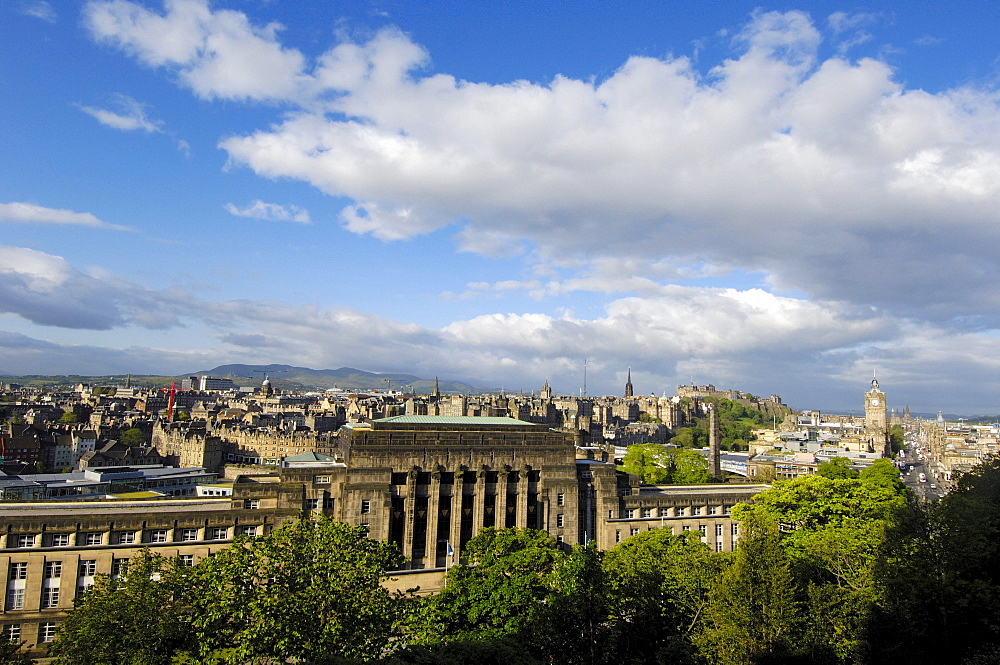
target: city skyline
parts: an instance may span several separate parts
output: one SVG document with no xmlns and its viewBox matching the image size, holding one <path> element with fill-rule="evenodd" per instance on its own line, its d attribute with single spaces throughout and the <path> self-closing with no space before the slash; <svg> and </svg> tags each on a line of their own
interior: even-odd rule
<svg viewBox="0 0 1000 665">
<path fill-rule="evenodd" d="M 0 8 L 0 136 L 0 372 L 12 374 L 176 374 L 228 363 L 346 367 L 532 390 L 546 381 L 569 394 L 586 384 L 591 394 L 621 394 L 629 366 L 637 394 L 660 394 L 690 382 L 781 396 L 799 407 L 847 411 L 875 371 L 892 404 L 923 412 L 988 413 L 1000 410 L 997 259 L 992 250 L 1000 230 L 1000 108 L 997 95 L 1000 7 L 981 3 L 870 3 L 862 12 L 833 1 L 764 6 L 749 13 L 744 3 L 634 3 L 625 11 L 600 2 L 531 4 L 351 2 L 316 7 L 252 1 L 49 2 L 16 0 Z"/>
</svg>

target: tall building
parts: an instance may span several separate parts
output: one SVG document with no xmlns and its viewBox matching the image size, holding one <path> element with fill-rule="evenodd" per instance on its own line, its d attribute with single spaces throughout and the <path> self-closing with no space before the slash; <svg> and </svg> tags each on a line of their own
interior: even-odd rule
<svg viewBox="0 0 1000 665">
<path fill-rule="evenodd" d="M 627 398 L 633 397 L 633 386 L 631 380 L 630 367 L 629 367 L 627 376 L 627 380 L 625 386 L 625 392 L 624 396 Z"/>
<path fill-rule="evenodd" d="M 878 452 L 886 456 L 890 454 L 888 423 L 888 413 L 885 393 L 880 390 L 877 378 L 873 378 L 870 389 L 865 395 L 865 410 L 864 435 L 868 442 L 870 452 Z"/>
</svg>

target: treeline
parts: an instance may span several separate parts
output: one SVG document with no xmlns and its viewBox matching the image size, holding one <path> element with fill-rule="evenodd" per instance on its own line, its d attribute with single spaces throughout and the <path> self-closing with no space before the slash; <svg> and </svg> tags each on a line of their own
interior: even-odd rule
<svg viewBox="0 0 1000 665">
<path fill-rule="evenodd" d="M 444 590 L 434 595 L 391 594 L 378 584 L 384 573 L 402 562 L 392 546 L 367 539 L 364 530 L 323 519 L 290 523 L 264 538 L 246 539 L 190 568 L 144 553 L 134 559 L 123 579 L 100 578 L 62 625 L 51 652 L 57 664 L 160 665 L 188 663 L 413 664 L 672 664 L 767 665 L 804 664 L 1000 664 L 1000 465 L 995 459 L 960 478 L 957 488 L 934 505 L 915 502 L 888 461 L 875 464 L 856 478 L 807 477 L 779 483 L 733 511 L 743 533 L 735 553 L 715 553 L 692 532 L 675 535 L 661 528 L 643 532 L 602 553 L 589 545 L 565 550 L 543 531 L 486 529 L 469 542 L 463 554 L 470 564 L 451 567 Z"/>
</svg>

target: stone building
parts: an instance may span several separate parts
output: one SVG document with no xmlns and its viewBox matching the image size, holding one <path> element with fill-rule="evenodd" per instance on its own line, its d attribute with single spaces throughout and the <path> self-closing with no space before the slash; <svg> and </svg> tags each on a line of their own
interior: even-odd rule
<svg viewBox="0 0 1000 665">
<path fill-rule="evenodd" d="M 7 636 L 42 645 L 50 641 L 76 594 L 91 584 L 95 573 L 118 574 L 122 563 L 143 547 L 190 564 L 230 544 L 236 535 L 264 535 L 278 525 L 301 515 L 324 514 L 351 525 L 366 525 L 372 538 L 398 543 L 407 562 L 394 576 L 432 588 L 441 582 L 451 548 L 460 562 L 463 546 L 484 527 L 527 527 L 545 530 L 564 546 L 593 541 L 604 550 L 641 531 L 658 528 L 700 532 L 702 540 L 718 552 L 731 550 L 739 532 L 729 516 L 732 505 L 749 500 L 767 485 L 734 484 L 641 487 L 637 478 L 617 470 L 613 463 L 583 458 L 574 434 L 506 417 L 400 416 L 352 425 L 341 428 L 335 455 L 305 454 L 286 461 L 282 468 L 251 473 L 235 468 L 230 496 L 177 498 L 167 496 L 140 501 L 83 500 L 0 502 L 0 576 L 6 583 L 0 628 Z M 168 428 L 160 435 L 180 447 L 200 439 L 203 449 L 205 436 Z"/>
</svg>

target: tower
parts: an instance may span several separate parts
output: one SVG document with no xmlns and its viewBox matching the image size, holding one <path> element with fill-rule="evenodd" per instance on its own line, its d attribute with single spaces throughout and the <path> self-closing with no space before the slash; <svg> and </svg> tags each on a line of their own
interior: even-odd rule
<svg viewBox="0 0 1000 665">
<path fill-rule="evenodd" d="M 633 397 L 633 386 L 631 381 L 630 366 L 628 369 L 627 381 L 625 385 L 625 397 L 629 398 Z"/>
<path fill-rule="evenodd" d="M 885 456 L 890 455 L 887 411 L 885 393 L 880 390 L 877 378 L 873 377 L 870 390 L 865 394 L 865 410 L 864 433 L 869 443 L 870 452 L 878 452 Z"/>
</svg>

